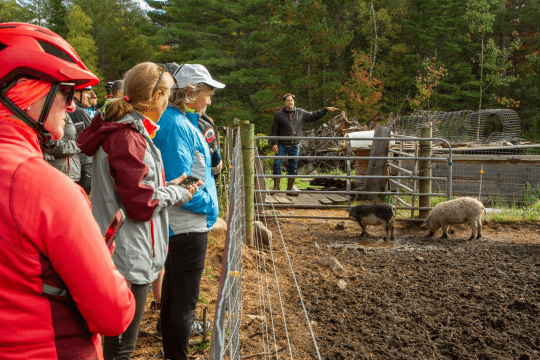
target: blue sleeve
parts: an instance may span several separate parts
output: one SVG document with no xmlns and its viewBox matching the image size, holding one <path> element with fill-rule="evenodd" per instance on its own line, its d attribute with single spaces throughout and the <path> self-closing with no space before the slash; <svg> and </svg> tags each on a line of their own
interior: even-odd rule
<svg viewBox="0 0 540 360">
<path fill-rule="evenodd" d="M 158 131 L 158 135 L 156 135 L 155 142 L 156 146 L 160 149 L 164 164 L 165 176 L 167 182 L 175 179 L 185 173 L 190 176 L 193 163 L 193 159 L 195 150 L 193 135 L 189 128 L 175 121 L 172 117 L 171 119 L 163 119 L 172 122 Z"/>
<path fill-rule="evenodd" d="M 204 183 L 197 191 L 189 202 L 180 208 L 199 214 L 207 214 L 213 211 L 213 202 L 212 197 L 209 193 L 215 185 L 213 179 L 209 182 L 208 174 L 210 173 L 210 166 L 206 163 L 211 161 L 209 153 L 203 158 L 199 158 L 194 162 L 196 147 L 196 143 L 200 144 L 201 140 L 195 137 L 197 136 L 187 123 L 189 120 L 176 110 L 167 108 L 160 120 L 160 129 L 157 133 L 154 142 L 160 150 L 164 164 L 165 174 L 166 181 L 174 180 L 183 174 L 197 176 Z"/>
</svg>

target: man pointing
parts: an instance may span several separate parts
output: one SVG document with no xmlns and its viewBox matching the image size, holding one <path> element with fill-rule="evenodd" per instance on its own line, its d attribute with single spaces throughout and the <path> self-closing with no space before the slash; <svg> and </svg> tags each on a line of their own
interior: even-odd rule
<svg viewBox="0 0 540 360">
<path fill-rule="evenodd" d="M 310 112 L 294 106 L 295 102 L 295 95 L 288 93 L 283 96 L 284 103 L 284 107 L 275 113 L 270 136 L 287 136 L 296 137 L 301 136 L 304 121 L 307 122 L 313 122 L 318 120 L 324 116 L 328 111 L 337 111 L 340 109 L 333 107 L 327 107 L 314 112 Z M 294 139 L 286 140 L 271 140 L 273 151 L 279 156 L 299 156 L 299 140 Z M 297 159 L 290 159 L 288 163 L 287 175 L 297 175 Z M 274 160 L 273 174 L 276 175 L 281 175 L 281 167 L 283 163 L 283 158 Z M 280 190 L 280 176 L 275 176 L 273 190 Z M 287 190 L 292 190 L 296 178 L 288 178 Z"/>
</svg>

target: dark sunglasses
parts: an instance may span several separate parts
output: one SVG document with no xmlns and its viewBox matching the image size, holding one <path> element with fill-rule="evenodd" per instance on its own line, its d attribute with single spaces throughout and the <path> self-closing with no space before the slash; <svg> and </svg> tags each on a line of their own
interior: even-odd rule
<svg viewBox="0 0 540 360">
<path fill-rule="evenodd" d="M 66 103 L 66 106 L 69 106 L 72 102 L 74 97 L 75 89 L 75 83 L 60 83 L 59 89 L 58 91 L 62 94 L 65 99 Z"/>
<path fill-rule="evenodd" d="M 161 81 L 163 75 L 165 71 L 171 74 L 175 80 L 175 84 L 176 82 L 175 76 L 183 66 L 185 64 L 179 65 L 177 63 L 173 62 L 174 63 L 170 63 L 164 64 L 156 63 L 157 65 L 162 67 L 162 70 L 154 87 L 152 91 L 152 97 L 153 97 Z"/>
</svg>

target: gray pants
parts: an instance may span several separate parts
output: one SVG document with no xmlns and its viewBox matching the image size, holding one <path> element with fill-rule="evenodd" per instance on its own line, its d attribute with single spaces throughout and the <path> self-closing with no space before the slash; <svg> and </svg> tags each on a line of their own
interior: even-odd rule
<svg viewBox="0 0 540 360">
<path fill-rule="evenodd" d="M 139 327 L 143 317 L 149 289 L 149 284 L 139 285 L 131 284 L 131 290 L 135 298 L 136 304 L 136 308 L 134 317 L 131 323 L 124 333 L 118 336 L 112 337 L 105 337 L 103 349 L 105 360 L 129 360 L 131 355 L 135 348 L 138 336 Z"/>
</svg>

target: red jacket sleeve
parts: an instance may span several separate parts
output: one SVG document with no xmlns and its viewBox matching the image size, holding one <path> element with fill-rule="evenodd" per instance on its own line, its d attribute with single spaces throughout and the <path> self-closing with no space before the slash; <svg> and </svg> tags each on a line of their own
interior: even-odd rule
<svg viewBox="0 0 540 360">
<path fill-rule="evenodd" d="M 91 332 L 109 336 L 121 334 L 129 325 L 135 312 L 135 301 L 123 276 L 116 270 L 99 228 L 92 215 L 88 201 L 81 188 L 43 160 L 35 158 L 26 162 L 18 169 L 13 186 L 12 200 L 14 217 L 20 232 L 44 255 L 48 257 L 54 269 L 66 285 L 79 310 L 86 321 Z"/>
</svg>

